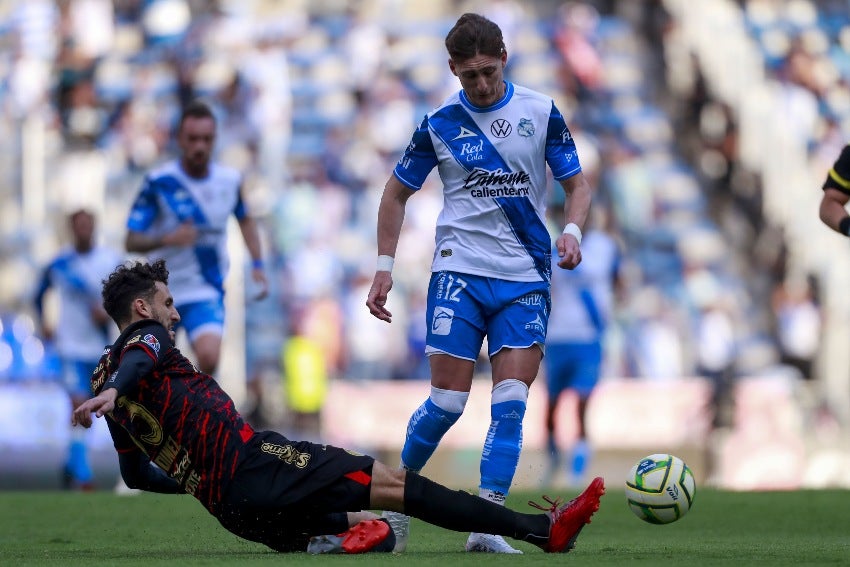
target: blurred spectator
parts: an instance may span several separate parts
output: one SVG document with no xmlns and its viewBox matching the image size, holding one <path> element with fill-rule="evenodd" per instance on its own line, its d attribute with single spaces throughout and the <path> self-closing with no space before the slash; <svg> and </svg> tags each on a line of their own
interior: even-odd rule
<svg viewBox="0 0 850 567">
<path fill-rule="evenodd" d="M 728 301 L 716 287 L 711 287 L 698 301 L 700 310 L 695 338 L 697 374 L 710 380 L 713 392 L 712 405 L 714 420 L 714 427 L 723 427 L 731 425 L 732 395 L 733 380 L 738 347 L 735 325 Z"/>
<path fill-rule="evenodd" d="M 56 3 L 60 10 L 63 29 L 63 35 L 73 47 L 78 56 L 89 61 L 93 61 L 108 54 L 114 42 L 114 19 L 113 0 L 61 0 Z"/>
<path fill-rule="evenodd" d="M 120 222 L 145 173 L 163 154 L 175 151 L 172 128 L 183 105 L 202 94 L 213 103 L 220 122 L 216 159 L 243 170 L 252 210 L 263 216 L 275 256 L 269 275 L 280 282 L 281 321 L 289 321 L 291 306 L 316 297 L 344 306 L 374 245 L 375 212 L 383 178 L 424 113 L 439 104 L 455 83 L 439 53 L 454 3 L 434 3 L 424 12 L 381 0 L 361 3 L 197 2 L 193 0 L 65 0 L 15 2 L 4 25 L 10 50 L 0 62 L 9 70 L 0 95 L 6 118 L 0 117 L 0 159 L 4 160 L 4 231 L 17 233 L 6 239 L 13 255 L 23 257 L 50 249 L 50 242 L 24 216 L 37 209 L 45 217 L 54 203 L 80 195 L 103 210 L 103 231 L 119 239 L 125 230 Z M 660 55 L 675 59 L 677 51 L 658 49 L 676 35 L 659 2 L 634 3 L 608 2 L 523 3 L 503 0 L 479 3 L 502 27 L 510 58 L 505 77 L 544 92 L 561 91 L 556 102 L 574 128 L 573 134 L 590 181 L 612 197 L 612 215 L 625 244 L 634 289 L 655 288 L 671 299 L 658 316 L 684 326 L 680 263 L 676 243 L 684 225 L 698 223 L 708 214 L 700 195 L 679 189 L 663 194 L 682 146 L 679 123 L 675 142 L 662 118 L 671 101 L 652 97 L 667 94 L 666 79 L 683 81 L 681 72 L 665 77 Z M 419 317 L 416 293 L 433 251 L 434 223 L 443 203 L 439 183 L 429 178 L 416 207 L 409 211 L 401 237 L 407 256 L 399 259 L 396 316 L 412 323 Z M 701 158 L 685 154 L 701 166 L 727 160 L 729 173 L 702 190 L 746 194 L 749 216 L 761 215 L 759 175 L 735 162 L 739 116 L 726 108 L 731 134 L 711 141 Z M 391 368 L 372 367 L 365 374 L 356 370 L 367 357 L 364 335 L 350 328 L 347 318 L 335 334 L 342 336 L 340 372 L 374 376 L 416 376 L 419 372 L 421 338 L 414 332 L 393 347 Z M 811 41 L 801 41 L 772 67 L 786 72 L 787 82 L 826 97 L 821 77 L 797 61 L 817 62 Z M 689 128 L 697 132 L 719 113 L 704 109 L 715 95 L 703 75 Z M 259 336 L 274 326 L 247 325 L 245 340 L 249 358 L 284 338 L 279 326 L 273 342 Z M 28 143 L 8 117 L 41 119 L 44 130 L 27 129 Z M 769 234 L 755 231 L 759 250 L 776 246 Z M 833 111 L 832 144 L 843 121 L 841 114 Z M 40 175 L 44 175 L 45 199 L 37 199 Z M 26 186 L 25 199 L 13 188 Z M 354 317 L 364 309 L 354 303 Z"/>
<path fill-rule="evenodd" d="M 781 356 L 781 362 L 797 370 L 801 379 L 811 381 L 814 377 L 814 363 L 818 354 L 822 337 L 822 313 L 817 298 L 816 280 L 812 275 L 806 276 L 788 276 L 778 285 L 773 294 L 772 301 L 777 323 L 776 334 Z"/>
<path fill-rule="evenodd" d="M 594 35 L 600 19 L 600 14 L 592 4 L 578 1 L 567 1 L 559 8 L 554 40 L 563 64 L 561 75 L 563 87 L 581 101 L 589 97 L 594 90 L 602 85 L 602 61 L 594 42 Z"/>
<path fill-rule="evenodd" d="M 281 191 L 289 176 L 287 163 L 292 133 L 293 101 L 289 59 L 285 45 L 286 41 L 285 31 L 273 28 L 262 33 L 253 49 L 249 50 L 239 67 L 240 71 L 254 90 L 253 99 L 246 110 L 247 114 L 244 118 L 258 134 L 257 149 L 258 166 L 263 171 L 266 182 L 273 192 Z"/>
<path fill-rule="evenodd" d="M 362 273 L 356 275 L 343 300 L 345 338 L 348 351 L 346 357 L 347 363 L 345 377 L 354 380 L 383 380 L 397 377 L 399 364 L 407 355 L 402 349 L 405 336 L 397 332 L 389 325 L 372 317 L 368 310 L 364 308 L 363 298 L 368 296 L 372 277 L 368 274 Z M 398 320 L 403 329 L 407 324 Z"/>
<path fill-rule="evenodd" d="M 367 3 L 362 3 L 356 6 L 352 5 L 348 8 L 347 26 L 340 40 L 340 51 L 350 64 L 348 81 L 358 102 L 362 102 L 374 81 L 380 77 L 383 53 L 387 46 L 387 36 L 375 13 L 369 13 Z"/>
<path fill-rule="evenodd" d="M 686 337 L 682 332 L 674 309 L 669 298 L 665 298 L 658 290 L 652 287 L 646 287 L 633 294 L 631 301 L 633 321 L 629 324 L 628 347 L 628 356 L 632 376 L 652 380 L 666 380 L 677 379 L 685 376 L 685 349 Z"/>
<path fill-rule="evenodd" d="M 283 378 L 286 406 L 289 412 L 288 419 L 292 433 L 290 437 L 321 442 L 320 413 L 327 395 L 329 376 L 323 344 L 301 332 L 301 325 L 296 322 L 293 333 L 286 339 L 281 353 L 282 359 Z"/>
<path fill-rule="evenodd" d="M 41 104 L 45 101 L 50 83 L 50 69 L 59 50 L 62 35 L 60 33 L 60 14 L 52 0 L 34 0 L 26 2 L 16 2 L 10 15 L 8 24 L 13 37 L 12 52 L 14 57 L 8 79 L 11 102 L 8 108 L 17 117 L 25 117 L 39 112 Z"/>
</svg>

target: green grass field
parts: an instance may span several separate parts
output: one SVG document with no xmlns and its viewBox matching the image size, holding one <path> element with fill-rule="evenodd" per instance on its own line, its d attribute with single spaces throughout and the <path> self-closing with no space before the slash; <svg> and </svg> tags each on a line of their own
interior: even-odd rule
<svg viewBox="0 0 850 567">
<path fill-rule="evenodd" d="M 585 528 L 574 551 L 566 555 L 546 555 L 533 546 L 519 543 L 523 556 L 482 556 L 462 553 L 466 535 L 442 530 L 414 520 L 409 548 L 404 555 L 372 554 L 357 556 L 312 556 L 305 554 L 280 555 L 254 543 L 242 541 L 224 530 L 192 497 L 145 494 L 120 498 L 110 493 L 0 492 L 0 565 L 18 566 L 135 565 L 314 565 L 355 563 L 380 566 L 406 564 L 451 566 L 478 565 L 485 560 L 491 565 L 571 564 L 596 566 L 649 564 L 726 565 L 850 565 L 850 491 L 810 491 L 767 493 L 732 493 L 698 489 L 694 506 L 686 517 L 674 524 L 659 527 L 641 522 L 626 508 L 623 492 L 610 488 L 593 523 Z M 516 509 L 527 510 L 526 501 L 539 493 L 518 492 L 510 497 L 509 504 Z"/>
</svg>

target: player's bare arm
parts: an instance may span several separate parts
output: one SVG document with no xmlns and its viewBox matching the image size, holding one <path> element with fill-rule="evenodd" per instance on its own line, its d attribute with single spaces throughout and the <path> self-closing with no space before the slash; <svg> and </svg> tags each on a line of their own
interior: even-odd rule
<svg viewBox="0 0 850 567">
<path fill-rule="evenodd" d="M 407 200 L 415 193 L 403 184 L 392 174 L 385 185 L 378 211 L 377 234 L 378 253 L 379 257 L 395 257 L 401 229 L 404 219 Z M 373 281 L 366 303 L 372 316 L 391 323 L 392 315 L 385 306 L 389 293 L 393 285 L 391 266 L 378 266 Z"/>
<path fill-rule="evenodd" d="M 824 190 L 819 209 L 819 215 L 822 222 L 835 231 L 847 235 L 840 227 L 841 221 L 849 215 L 845 207 L 850 200 L 850 194 L 848 194 L 833 188 L 828 188 Z"/>
<path fill-rule="evenodd" d="M 128 252 L 141 253 L 145 253 L 164 246 L 190 246 L 194 245 L 198 237 L 198 231 L 195 225 L 190 221 L 186 221 L 180 225 L 175 230 L 160 237 L 151 236 L 143 232 L 135 231 L 128 231 L 125 240 L 125 248 Z"/>
<path fill-rule="evenodd" d="M 579 173 L 567 179 L 560 181 L 567 197 L 565 205 L 565 225 L 573 224 L 577 226 L 579 230 L 583 229 L 590 209 L 592 190 L 583 173 Z M 580 242 L 574 234 L 566 232 L 560 235 L 556 242 L 559 257 L 557 263 L 560 268 L 567 269 L 574 269 L 581 261 L 581 255 Z"/>
<path fill-rule="evenodd" d="M 239 220 L 240 230 L 247 248 L 252 259 L 252 278 L 257 286 L 257 292 L 253 299 L 261 300 L 268 296 L 269 286 L 267 278 L 262 261 L 261 243 L 259 235 L 259 231 L 256 221 L 251 217 L 246 217 Z"/>
</svg>

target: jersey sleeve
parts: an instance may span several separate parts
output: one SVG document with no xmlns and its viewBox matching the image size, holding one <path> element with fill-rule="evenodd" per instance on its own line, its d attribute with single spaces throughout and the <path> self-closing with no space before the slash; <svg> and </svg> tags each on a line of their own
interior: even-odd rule
<svg viewBox="0 0 850 567">
<path fill-rule="evenodd" d="M 115 388 L 120 396 L 132 391 L 136 388 L 141 379 L 151 373 L 159 361 L 160 355 L 165 353 L 166 345 L 172 344 L 167 329 L 158 323 L 152 322 L 140 326 L 129 333 L 117 352 L 109 354 L 110 363 L 104 375 L 93 380 L 93 390 L 98 391 L 107 388 Z M 105 382 L 98 388 L 96 382 L 101 382 L 105 377 Z"/>
<path fill-rule="evenodd" d="M 45 297 L 52 284 L 52 264 L 46 267 L 42 270 L 38 286 L 37 286 L 34 298 L 34 305 L 39 319 L 42 319 L 44 314 L 44 303 Z"/>
<path fill-rule="evenodd" d="M 106 420 L 110 434 L 112 438 L 114 447 L 119 454 L 126 453 L 130 453 L 139 450 L 133 441 L 129 433 L 118 424 L 108 415 L 106 415 Z"/>
<path fill-rule="evenodd" d="M 166 346 L 171 344 L 171 340 L 167 330 L 161 325 L 157 323 L 152 324 L 141 327 L 131 334 L 124 343 L 119 357 L 119 361 L 123 358 L 125 354 L 134 349 L 140 349 L 155 362 L 159 360 L 160 355 L 164 353 Z"/>
<path fill-rule="evenodd" d="M 566 179 L 580 172 L 581 170 L 575 143 L 570 131 L 562 115 L 553 102 L 551 108 L 547 129 L 545 153 L 547 162 L 556 180 Z"/>
<path fill-rule="evenodd" d="M 406 186 L 413 190 L 417 190 L 421 188 L 432 169 L 437 166 L 438 160 L 429 131 L 428 117 L 426 116 L 414 133 L 410 142 L 401 158 L 393 170 L 394 175 Z"/>
<path fill-rule="evenodd" d="M 239 186 L 237 191 L 236 202 L 233 211 L 234 216 L 237 220 L 241 220 L 245 219 L 248 215 L 247 207 L 246 207 L 242 192 L 242 183 L 240 179 Z"/>
<path fill-rule="evenodd" d="M 133 203 L 130 210 L 127 223 L 127 229 L 132 231 L 141 232 L 149 229 L 159 213 L 159 207 L 154 184 L 149 176 L 146 177 L 139 193 Z"/>
<path fill-rule="evenodd" d="M 846 194 L 850 194 L 850 143 L 843 148 L 840 155 L 831 168 L 823 185 L 824 190 L 829 188 L 836 189 Z"/>
</svg>

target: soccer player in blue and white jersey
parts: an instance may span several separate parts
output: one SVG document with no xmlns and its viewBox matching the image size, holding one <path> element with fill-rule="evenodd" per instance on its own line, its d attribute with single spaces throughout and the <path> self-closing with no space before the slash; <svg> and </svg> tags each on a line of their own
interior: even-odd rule
<svg viewBox="0 0 850 567">
<path fill-rule="evenodd" d="M 101 283 L 121 261 L 120 255 L 112 249 L 95 244 L 95 217 L 89 210 L 79 209 L 68 216 L 72 239 L 72 243 L 60 251 L 44 270 L 35 298 L 36 313 L 42 336 L 46 341 L 53 341 L 61 362 L 63 381 L 74 408 L 91 395 L 89 379 L 105 347 L 117 334 L 117 330 L 102 307 L 100 293 Z M 87 490 L 92 488 L 93 473 L 88 458 L 85 431 L 72 429 L 67 456 L 63 466 L 63 484 L 65 488 Z M 58 321 L 52 322 L 46 310 L 47 297 L 50 290 L 56 293 L 58 308 Z"/>
<path fill-rule="evenodd" d="M 499 26 L 478 14 L 463 14 L 445 38 L 451 72 L 459 79 L 462 88 L 425 117 L 386 184 L 379 207 L 377 227 L 378 265 L 366 304 L 376 318 L 390 322 L 392 315 L 384 306 L 393 284 L 391 272 L 408 199 L 421 188 L 430 171 L 436 166 L 443 185 L 444 205 L 437 222 L 435 251 L 428 294 L 426 351 L 431 367 L 431 395 L 411 416 L 401 457 L 402 469 L 421 471 L 446 432 L 461 416 L 471 389 L 475 363 L 486 335 L 492 370 L 491 424 L 483 444 L 479 495 L 503 505 L 518 464 L 529 388 L 535 378 L 542 358 L 550 306 L 551 239 L 544 220 L 548 199 L 547 164 L 567 195 L 565 210 L 566 227 L 556 241 L 559 268 L 572 269 L 581 262 L 580 235 L 591 203 L 591 189 L 582 172 L 570 131 L 551 98 L 504 80 L 503 71 L 508 58 Z M 519 553 L 500 537 L 473 532 L 465 545 L 468 551 Z M 396 532 L 398 552 L 405 547 L 409 519 L 398 514 L 386 513 Z"/>
<path fill-rule="evenodd" d="M 594 209 L 594 220 L 586 231 L 582 243 L 584 261 L 573 270 L 554 273 L 552 277 L 552 307 L 549 323 L 544 364 L 546 370 L 547 406 L 545 420 L 549 469 L 545 484 L 549 484 L 560 468 L 561 456 L 556 435 L 557 409 L 562 393 L 569 390 L 578 396 L 578 437 L 568 450 L 568 470 L 570 485 L 577 485 L 583 481 L 591 455 L 586 433 L 586 418 L 588 401 L 600 377 L 603 360 L 603 342 L 612 315 L 616 290 L 619 283 L 621 253 L 617 240 L 604 229 L 605 219 L 603 209 Z"/>
<path fill-rule="evenodd" d="M 211 159 L 216 133 L 216 120 L 210 107 L 201 101 L 194 101 L 185 107 L 181 115 L 177 135 L 180 157 L 161 165 L 146 176 L 143 187 L 132 206 L 127 224 L 128 232 L 125 243 L 127 251 L 148 255 L 152 259 L 165 259 L 171 269 L 171 289 L 199 368 L 204 373 L 213 374 L 218 366 L 224 325 L 224 283 L 229 266 L 227 247 L 227 224 L 231 215 L 235 216 L 252 260 L 252 278 L 258 286 L 257 300 L 267 296 L 268 285 L 263 266 L 259 233 L 255 222 L 248 214 L 242 196 L 242 174 L 235 169 L 216 163 Z"/>
</svg>

